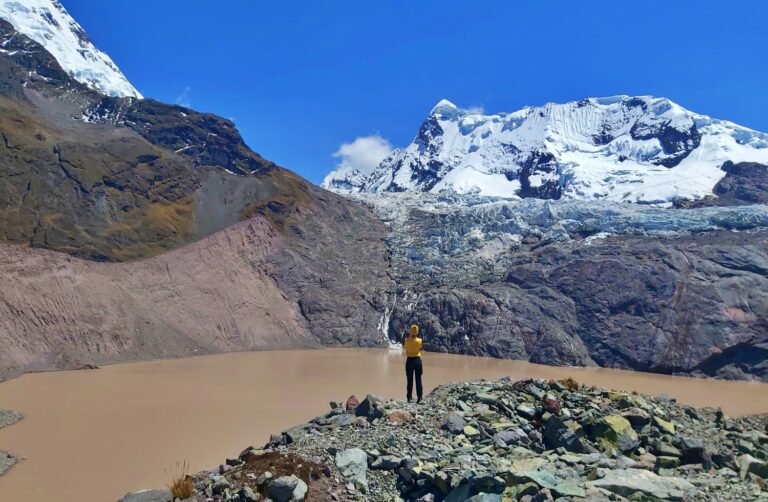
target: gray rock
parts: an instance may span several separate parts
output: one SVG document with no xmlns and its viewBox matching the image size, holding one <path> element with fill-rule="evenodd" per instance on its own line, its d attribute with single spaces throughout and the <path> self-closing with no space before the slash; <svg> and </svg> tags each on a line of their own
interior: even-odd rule
<svg viewBox="0 0 768 502">
<path fill-rule="evenodd" d="M 383 455 L 378 457 L 371 463 L 370 468 L 373 470 L 395 470 L 400 466 L 402 459 L 396 456 L 392 455 Z"/>
<path fill-rule="evenodd" d="M 445 502 L 464 502 L 470 498 L 471 494 L 471 488 L 468 483 L 464 483 L 454 488 L 448 495 L 445 499 Z"/>
<path fill-rule="evenodd" d="M 155 490 L 151 489 L 128 493 L 117 502 L 172 502 L 172 496 L 169 490 Z"/>
<path fill-rule="evenodd" d="M 260 497 L 248 486 L 244 486 L 238 494 L 242 502 L 257 502 Z"/>
<path fill-rule="evenodd" d="M 576 482 L 569 480 L 558 482 L 555 487 L 551 489 L 552 493 L 558 497 L 569 497 L 582 498 L 586 497 L 586 491 L 583 483 Z"/>
<path fill-rule="evenodd" d="M 531 420 L 535 418 L 536 414 L 536 410 L 533 406 L 527 405 L 519 405 L 516 409 L 517 413 L 524 418 Z"/>
<path fill-rule="evenodd" d="M 682 457 L 682 451 L 670 444 L 662 441 L 658 441 L 655 445 L 653 449 L 654 453 L 659 456 Z"/>
<path fill-rule="evenodd" d="M 305 482 L 296 476 L 293 475 L 289 476 L 283 476 L 276 479 L 269 483 L 268 489 L 269 497 L 276 502 L 287 502 L 304 500 L 308 488 Z"/>
<path fill-rule="evenodd" d="M 23 418 L 21 414 L 17 412 L 12 410 L 4 409 L 0 408 L 0 429 L 15 423 Z"/>
<path fill-rule="evenodd" d="M 685 465 L 690 464 L 702 464 L 705 470 L 711 468 L 713 464 L 711 453 L 706 448 L 701 440 L 686 437 L 681 439 L 681 464 Z"/>
<path fill-rule="evenodd" d="M 466 498 L 467 502 L 502 502 L 502 495 L 493 493 L 494 494 L 488 493 L 479 493 L 467 499 Z"/>
<path fill-rule="evenodd" d="M 587 482 L 587 486 L 602 488 L 625 497 L 636 497 L 643 496 L 666 500 L 683 500 L 694 496 L 697 490 L 691 483 L 684 479 L 676 477 L 661 477 L 652 472 L 638 469 L 623 469 L 619 470 L 608 471 L 603 479 Z"/>
<path fill-rule="evenodd" d="M 753 474 L 764 479 L 768 479 L 768 462 L 759 460 L 748 454 L 744 454 L 736 459 L 736 464 L 739 469 L 739 475 L 741 479 L 745 479 L 748 474 Z"/>
<path fill-rule="evenodd" d="M 328 421 L 328 425 L 333 428 L 344 427 L 351 425 L 356 417 L 352 414 L 343 414 L 332 417 Z"/>
<path fill-rule="evenodd" d="M 273 479 L 273 475 L 272 472 L 268 471 L 264 471 L 257 479 L 257 483 L 259 486 L 263 486 L 268 483 Z"/>
<path fill-rule="evenodd" d="M 521 444 L 526 445 L 530 444 L 530 440 L 527 434 L 523 430 L 518 428 L 519 429 L 506 430 L 499 432 L 493 436 L 494 444 L 501 447 Z"/>
<path fill-rule="evenodd" d="M 363 491 L 367 491 L 367 455 L 362 449 L 356 448 L 336 452 L 335 463 L 340 473 L 347 481 L 352 482 L 357 489 Z"/>
<path fill-rule="evenodd" d="M 564 448 L 568 451 L 577 453 L 581 453 L 585 450 L 581 440 L 572 429 L 565 424 L 562 419 L 552 414 L 544 423 L 543 434 L 544 445 L 549 449 Z"/>
<path fill-rule="evenodd" d="M 624 411 L 621 415 L 628 420 L 633 427 L 639 430 L 639 428 L 650 423 L 651 419 L 650 414 L 646 411 L 640 408 L 636 407 L 632 407 Z"/>
<path fill-rule="evenodd" d="M 441 428 L 455 435 L 461 434 L 464 428 L 467 423 L 463 416 L 456 412 L 452 412 L 447 416 L 445 420 L 441 426 Z"/>
<path fill-rule="evenodd" d="M 506 486 L 505 481 L 499 477 L 489 474 L 485 474 L 474 477 L 470 481 L 470 485 L 474 491 L 481 493 L 492 494 L 501 494 L 504 490 Z"/>
<path fill-rule="evenodd" d="M 1 476 L 15 465 L 16 460 L 13 456 L 6 452 L 0 450 L 0 476 Z"/>
</svg>

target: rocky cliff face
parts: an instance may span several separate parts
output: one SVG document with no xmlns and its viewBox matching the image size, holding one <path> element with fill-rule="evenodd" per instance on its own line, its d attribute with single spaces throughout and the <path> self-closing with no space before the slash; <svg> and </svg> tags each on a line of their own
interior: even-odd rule
<svg viewBox="0 0 768 502">
<path fill-rule="evenodd" d="M 456 201 L 395 196 L 367 197 L 390 224 L 391 274 L 399 286 L 398 293 L 388 304 L 390 338 L 397 341 L 409 323 L 420 323 L 428 350 L 521 359 L 550 364 L 608 366 L 646 371 L 700 374 L 723 377 L 768 379 L 768 357 L 766 331 L 768 319 L 768 232 L 768 210 L 763 206 L 669 210 L 605 204 L 525 202 L 457 206 Z"/>
</svg>

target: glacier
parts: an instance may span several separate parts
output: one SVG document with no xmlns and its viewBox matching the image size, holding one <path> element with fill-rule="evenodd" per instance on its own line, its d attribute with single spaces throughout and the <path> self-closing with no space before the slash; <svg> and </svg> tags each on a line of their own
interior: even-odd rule
<svg viewBox="0 0 768 502">
<path fill-rule="evenodd" d="M 659 243 L 665 239 L 719 232 L 752 232 L 768 230 L 768 205 L 755 205 L 678 209 L 605 201 L 509 199 L 470 194 L 442 193 L 359 193 L 346 195 L 370 206 L 391 229 L 387 244 L 392 254 L 392 276 L 419 280 L 429 283 L 477 284 L 500 280 L 525 250 L 550 244 L 577 246 L 591 246 L 598 240 L 632 237 L 654 238 Z"/>
</svg>

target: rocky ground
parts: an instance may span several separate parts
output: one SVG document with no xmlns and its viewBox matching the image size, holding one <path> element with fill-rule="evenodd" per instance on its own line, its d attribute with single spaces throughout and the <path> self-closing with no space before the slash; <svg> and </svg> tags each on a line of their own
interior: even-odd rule
<svg viewBox="0 0 768 502">
<path fill-rule="evenodd" d="M 689 500 L 768 500 L 768 416 L 728 418 L 718 410 L 691 408 L 665 396 L 651 397 L 584 387 L 572 381 L 503 380 L 448 384 L 437 388 L 421 404 L 385 401 L 371 395 L 361 402 L 351 396 L 345 405 L 332 402 L 330 412 L 274 436 L 264 448 L 249 448 L 211 472 L 202 472 L 193 477 L 197 494 L 188 501 L 326 500 L 335 501 L 406 501 Z M 156 490 L 125 495 L 123 502 L 170 501 L 168 491 Z"/>
<path fill-rule="evenodd" d="M 12 410 L 9 410 L 0 408 L 0 429 L 15 423 L 22 418 L 21 414 Z M 0 450 L 0 476 L 2 475 L 15 465 L 16 459 L 10 453 Z"/>
</svg>

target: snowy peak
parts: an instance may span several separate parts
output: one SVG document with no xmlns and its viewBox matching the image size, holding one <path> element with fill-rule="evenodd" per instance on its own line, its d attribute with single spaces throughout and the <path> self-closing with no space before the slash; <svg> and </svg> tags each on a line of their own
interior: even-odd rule
<svg viewBox="0 0 768 502">
<path fill-rule="evenodd" d="M 7 20 L 15 29 L 41 45 L 56 59 L 60 66 L 76 80 L 105 95 L 112 96 L 142 98 L 141 94 L 134 88 L 108 56 L 96 48 L 80 25 L 72 18 L 58 0 L 0 0 L 0 18 Z"/>
<path fill-rule="evenodd" d="M 486 115 L 476 110 L 465 110 L 443 99 L 431 110 L 411 144 L 388 157 L 368 176 L 345 179 L 347 173 L 333 172 L 325 179 L 334 181 L 325 187 L 345 192 L 397 192 L 404 191 L 472 193 L 483 195 L 516 198 L 532 197 L 550 199 L 604 199 L 630 202 L 667 203 L 680 199 L 697 199 L 712 194 L 713 188 L 725 174 L 721 168 L 726 161 L 768 163 L 768 135 L 690 111 L 665 98 L 620 95 L 524 108 L 516 112 Z"/>
</svg>

